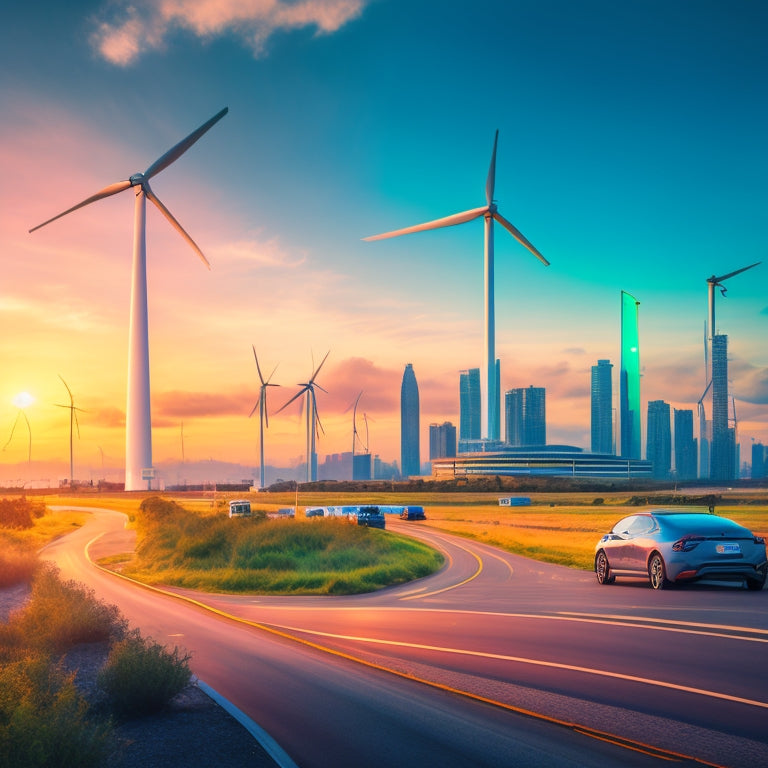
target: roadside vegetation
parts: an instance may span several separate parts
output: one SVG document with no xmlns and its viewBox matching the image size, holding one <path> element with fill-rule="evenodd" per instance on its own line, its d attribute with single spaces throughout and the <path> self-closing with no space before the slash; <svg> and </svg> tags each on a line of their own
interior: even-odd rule
<svg viewBox="0 0 768 768">
<path fill-rule="evenodd" d="M 122 567 L 122 573 L 140 581 L 166 584 L 207 591 L 283 594 L 350 594 L 366 592 L 412 580 L 432 573 L 442 565 L 443 557 L 431 548 L 410 538 L 375 529 L 357 526 L 343 519 L 328 518 L 269 520 L 263 515 L 232 519 L 217 511 L 205 514 L 191 512 L 174 501 L 151 496 L 143 501 L 136 516 L 138 540 L 135 557 Z"/>
<path fill-rule="evenodd" d="M 127 628 L 127 623 L 116 608 L 96 599 L 92 591 L 74 581 L 62 581 L 55 566 L 48 563 L 40 565 L 31 586 L 30 597 L 23 607 L 12 613 L 7 623 L 0 624 L 0 768 L 32 768 L 52 766 L 59 768 L 87 768 L 100 765 L 112 748 L 112 736 L 115 720 L 152 714 L 160 709 L 189 683 L 189 657 L 175 649 L 171 651 Z M 99 689 L 95 697 L 86 698 L 77 687 L 76 674 L 65 672 L 63 660 L 68 651 L 82 643 L 106 643 L 109 649 L 106 662 L 99 677 Z"/>
</svg>

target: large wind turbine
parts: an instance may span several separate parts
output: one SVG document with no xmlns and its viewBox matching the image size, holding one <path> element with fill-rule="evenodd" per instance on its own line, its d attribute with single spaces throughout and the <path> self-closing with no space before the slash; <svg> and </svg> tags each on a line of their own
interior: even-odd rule
<svg viewBox="0 0 768 768">
<path fill-rule="evenodd" d="M 480 217 L 484 217 L 484 262 L 485 284 L 485 337 L 484 342 L 482 396 L 485 405 L 482 415 L 482 427 L 484 439 L 499 440 L 500 431 L 499 396 L 497 387 L 495 345 L 494 253 L 494 220 L 498 222 L 522 245 L 545 265 L 550 264 L 535 247 L 523 236 L 521 232 L 499 213 L 494 198 L 496 155 L 498 136 L 498 129 L 495 136 L 492 154 L 486 184 L 486 205 L 425 223 L 362 239 L 370 241 L 388 238 L 421 231 L 440 228 L 464 223 Z"/>
<path fill-rule="evenodd" d="M 205 123 L 151 164 L 144 173 L 138 172 L 127 179 L 108 186 L 74 206 L 28 231 L 32 232 L 82 207 L 135 187 L 134 234 L 129 341 L 126 419 L 126 451 L 125 490 L 140 490 L 144 487 L 151 487 L 152 465 L 147 296 L 146 255 L 146 199 L 150 200 L 194 250 L 206 266 L 211 268 L 201 250 L 150 188 L 149 180 L 173 163 L 229 111 L 225 107 Z"/>
<path fill-rule="evenodd" d="M 260 381 L 260 389 L 258 398 L 249 416 L 249 419 L 259 408 L 260 432 L 260 489 L 264 490 L 265 484 L 264 443 L 264 431 L 265 423 L 268 428 L 267 395 L 267 388 L 271 386 L 281 386 L 279 385 L 270 383 L 271 379 L 275 372 L 277 366 L 276 365 L 269 377 L 265 380 L 262 374 L 255 349 L 255 346 L 252 345 L 253 352 Z"/>
<path fill-rule="evenodd" d="M 318 429 L 323 430 L 317 411 L 315 388 L 325 391 L 315 380 L 329 354 L 329 350 L 308 381 L 297 385 L 302 388 L 282 406 L 277 412 L 281 411 L 302 395 L 306 395 L 306 415 L 307 483 L 316 480 L 316 475 L 314 459 L 316 438 Z"/>
<path fill-rule="evenodd" d="M 77 417 L 77 411 L 83 411 L 74 405 L 74 399 L 71 390 L 61 375 L 59 373 L 59 377 L 67 390 L 70 401 L 70 405 L 55 404 L 59 407 L 70 409 L 70 433 L 69 437 L 70 457 L 70 490 L 73 486 L 74 481 L 73 460 L 73 429 L 76 425 L 78 436 L 80 438 L 79 425 Z"/>
</svg>

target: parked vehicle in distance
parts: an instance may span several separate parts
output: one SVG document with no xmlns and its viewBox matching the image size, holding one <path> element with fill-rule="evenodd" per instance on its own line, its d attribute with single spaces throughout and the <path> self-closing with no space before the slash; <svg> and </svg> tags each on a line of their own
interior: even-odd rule
<svg viewBox="0 0 768 768">
<path fill-rule="evenodd" d="M 357 514 L 357 524 L 361 526 L 374 527 L 384 529 L 386 525 L 384 513 L 380 510 L 378 506 L 361 506 Z"/>
<path fill-rule="evenodd" d="M 664 589 L 676 584 L 704 580 L 744 582 L 750 590 L 760 590 L 764 587 L 768 570 L 765 540 L 733 521 L 710 512 L 668 509 L 655 509 L 635 513 L 622 519 L 596 544 L 594 567 L 599 584 L 612 584 L 617 577 L 647 577 L 653 589 Z"/>
<path fill-rule="evenodd" d="M 422 506 L 407 506 L 400 514 L 400 518 L 404 520 L 427 520 Z"/>
<path fill-rule="evenodd" d="M 508 497 L 502 497 L 498 499 L 499 506 L 531 506 L 531 501 L 530 497 L 518 496 L 510 496 Z"/>
<path fill-rule="evenodd" d="M 251 516 L 251 508 L 250 501 L 246 500 L 231 500 L 229 503 L 229 518 Z"/>
</svg>

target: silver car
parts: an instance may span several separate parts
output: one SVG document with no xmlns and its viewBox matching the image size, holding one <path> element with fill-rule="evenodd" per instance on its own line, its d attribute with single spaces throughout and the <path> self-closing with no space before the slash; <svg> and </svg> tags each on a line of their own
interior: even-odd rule
<svg viewBox="0 0 768 768">
<path fill-rule="evenodd" d="M 596 544 L 594 566 L 597 579 L 600 584 L 612 584 L 617 577 L 647 577 L 653 589 L 665 589 L 676 583 L 682 583 L 705 579 L 745 582 L 750 590 L 761 590 L 765 584 L 768 571 L 765 540 L 734 521 L 701 511 L 665 509 L 655 509 L 638 512 L 622 519 Z"/>
</svg>

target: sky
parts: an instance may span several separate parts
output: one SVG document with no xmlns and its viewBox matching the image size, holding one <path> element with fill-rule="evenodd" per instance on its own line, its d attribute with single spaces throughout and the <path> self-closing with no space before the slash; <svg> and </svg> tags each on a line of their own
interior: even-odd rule
<svg viewBox="0 0 768 768">
<path fill-rule="evenodd" d="M 0 361 L 0 480 L 69 475 L 69 388 L 79 410 L 74 442 L 75 476 L 85 480 L 118 471 L 123 462 L 133 205 L 129 191 L 89 205 L 31 234 L 27 230 L 105 187 L 141 170 L 226 105 L 230 112 L 180 159 L 153 179 L 153 190 L 207 255 L 210 272 L 152 205 L 146 216 L 154 463 L 209 460 L 258 466 L 259 419 L 249 417 L 260 389 L 252 348 L 275 387 L 269 389 L 266 463 L 292 467 L 305 459 L 305 431 L 297 402 L 277 413 L 328 352 L 318 378 L 319 458 L 352 448 L 352 404 L 362 391 L 356 415 L 367 420 L 368 450 L 386 461 L 399 460 L 399 390 L 405 365 L 412 363 L 420 389 L 422 460 L 428 459 L 428 424 L 458 421 L 458 371 L 481 365 L 483 338 L 483 221 L 368 243 L 361 238 L 482 206 L 495 130 L 499 130 L 495 193 L 500 211 L 552 262 L 546 268 L 500 228 L 496 229 L 496 345 L 503 390 L 532 385 L 547 388 L 547 442 L 590 447 L 589 369 L 601 358 L 620 364 L 620 292 L 625 289 L 640 302 L 641 401 L 663 399 L 676 408 L 695 408 L 705 386 L 703 344 L 708 278 L 763 260 L 764 264 L 727 282 L 727 297 L 717 296 L 717 331 L 729 336 L 729 372 L 744 460 L 754 439 L 768 444 L 768 151 L 768 5 L 750 0 L 486 0 L 481 9 L 459 0 L 77 0 L 11 3 L 0 26 Z"/>
</svg>

